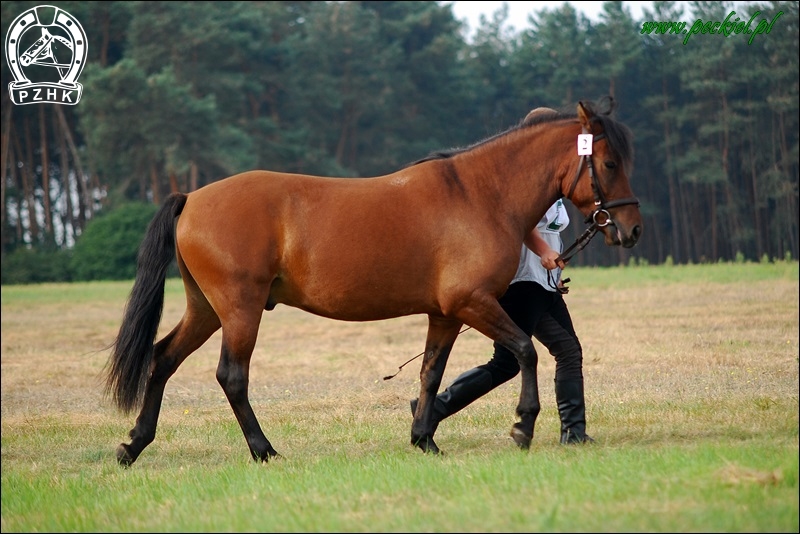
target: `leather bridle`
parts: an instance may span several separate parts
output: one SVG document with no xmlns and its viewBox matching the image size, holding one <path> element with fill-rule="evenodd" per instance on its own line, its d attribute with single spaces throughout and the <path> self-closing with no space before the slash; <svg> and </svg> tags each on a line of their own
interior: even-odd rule
<svg viewBox="0 0 800 534">
<path fill-rule="evenodd" d="M 557 258 L 566 263 L 578 252 L 583 249 L 601 228 L 609 225 L 616 226 L 608 210 L 619 206 L 633 204 L 639 206 L 639 198 L 633 197 L 607 201 L 594 171 L 592 155 L 580 155 L 580 160 L 575 177 L 565 198 L 571 198 L 580 177 L 584 164 L 588 167 L 594 199 L 595 208 L 584 220 L 585 224 L 592 223 L 590 227 L 565 251 Z M 605 132 L 593 136 L 592 144 L 605 138 Z M 582 126 L 582 134 L 591 133 Z"/>
</svg>

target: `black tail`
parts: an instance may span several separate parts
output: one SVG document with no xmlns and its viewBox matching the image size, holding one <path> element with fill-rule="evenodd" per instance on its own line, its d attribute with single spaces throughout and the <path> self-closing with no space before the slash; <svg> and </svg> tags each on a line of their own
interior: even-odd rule
<svg viewBox="0 0 800 534">
<path fill-rule="evenodd" d="M 126 305 L 124 317 L 106 369 L 106 393 L 112 395 L 115 403 L 123 412 L 128 413 L 140 404 L 144 395 L 154 350 L 154 342 L 162 314 L 164 299 L 164 288 L 167 268 L 175 256 L 175 219 L 182 211 L 188 197 L 181 193 L 174 193 L 168 197 L 149 225 L 138 251 L 136 278 Z"/>
</svg>

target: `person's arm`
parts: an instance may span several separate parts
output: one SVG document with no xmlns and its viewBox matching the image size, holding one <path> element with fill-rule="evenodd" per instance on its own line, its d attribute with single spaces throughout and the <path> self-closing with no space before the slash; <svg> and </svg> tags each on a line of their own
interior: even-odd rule
<svg viewBox="0 0 800 534">
<path fill-rule="evenodd" d="M 524 242 L 527 247 L 541 258 L 541 265 L 546 269 L 551 270 L 559 267 L 563 269 L 566 265 L 564 261 L 559 259 L 560 253 L 551 248 L 543 238 L 535 226 L 526 238 Z"/>
</svg>

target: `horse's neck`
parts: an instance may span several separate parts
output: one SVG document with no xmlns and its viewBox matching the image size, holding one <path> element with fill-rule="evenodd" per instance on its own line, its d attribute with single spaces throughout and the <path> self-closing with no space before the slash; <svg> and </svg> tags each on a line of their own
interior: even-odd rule
<svg viewBox="0 0 800 534">
<path fill-rule="evenodd" d="M 459 160 L 460 171 L 470 176 L 469 180 L 477 184 L 483 195 L 490 195 L 497 199 L 496 209 L 506 219 L 509 226 L 524 234 L 530 232 L 544 215 L 549 207 L 562 196 L 562 182 L 570 171 L 574 172 L 579 159 L 577 155 L 567 154 L 567 146 L 575 147 L 566 140 L 574 128 L 565 123 L 549 123 L 521 129 L 464 153 Z"/>
</svg>

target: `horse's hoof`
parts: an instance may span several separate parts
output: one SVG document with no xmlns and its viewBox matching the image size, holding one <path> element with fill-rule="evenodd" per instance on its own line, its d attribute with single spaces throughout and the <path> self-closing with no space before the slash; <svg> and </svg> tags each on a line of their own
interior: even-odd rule
<svg viewBox="0 0 800 534">
<path fill-rule="evenodd" d="M 274 459 L 282 458 L 281 456 L 275 449 L 270 446 L 263 452 L 256 451 L 252 449 L 250 450 L 253 460 L 257 462 L 265 463 L 265 464 Z"/>
<path fill-rule="evenodd" d="M 133 464 L 136 458 L 130 453 L 129 446 L 123 443 L 118 446 L 116 450 L 116 456 L 119 464 L 125 467 L 128 467 Z"/>
<path fill-rule="evenodd" d="M 417 440 L 412 440 L 412 444 L 420 448 L 423 452 L 428 453 L 435 455 L 443 454 L 433 440 L 431 436 L 426 438 L 421 438 Z"/>
<path fill-rule="evenodd" d="M 262 462 L 267 463 L 270 461 L 278 460 L 283 458 L 283 456 L 273 449 L 270 449 L 265 456 L 264 455 Z"/>
<path fill-rule="evenodd" d="M 511 429 L 510 435 L 516 444 L 520 449 L 527 450 L 530 448 L 532 437 L 527 434 L 516 424 Z"/>
</svg>

